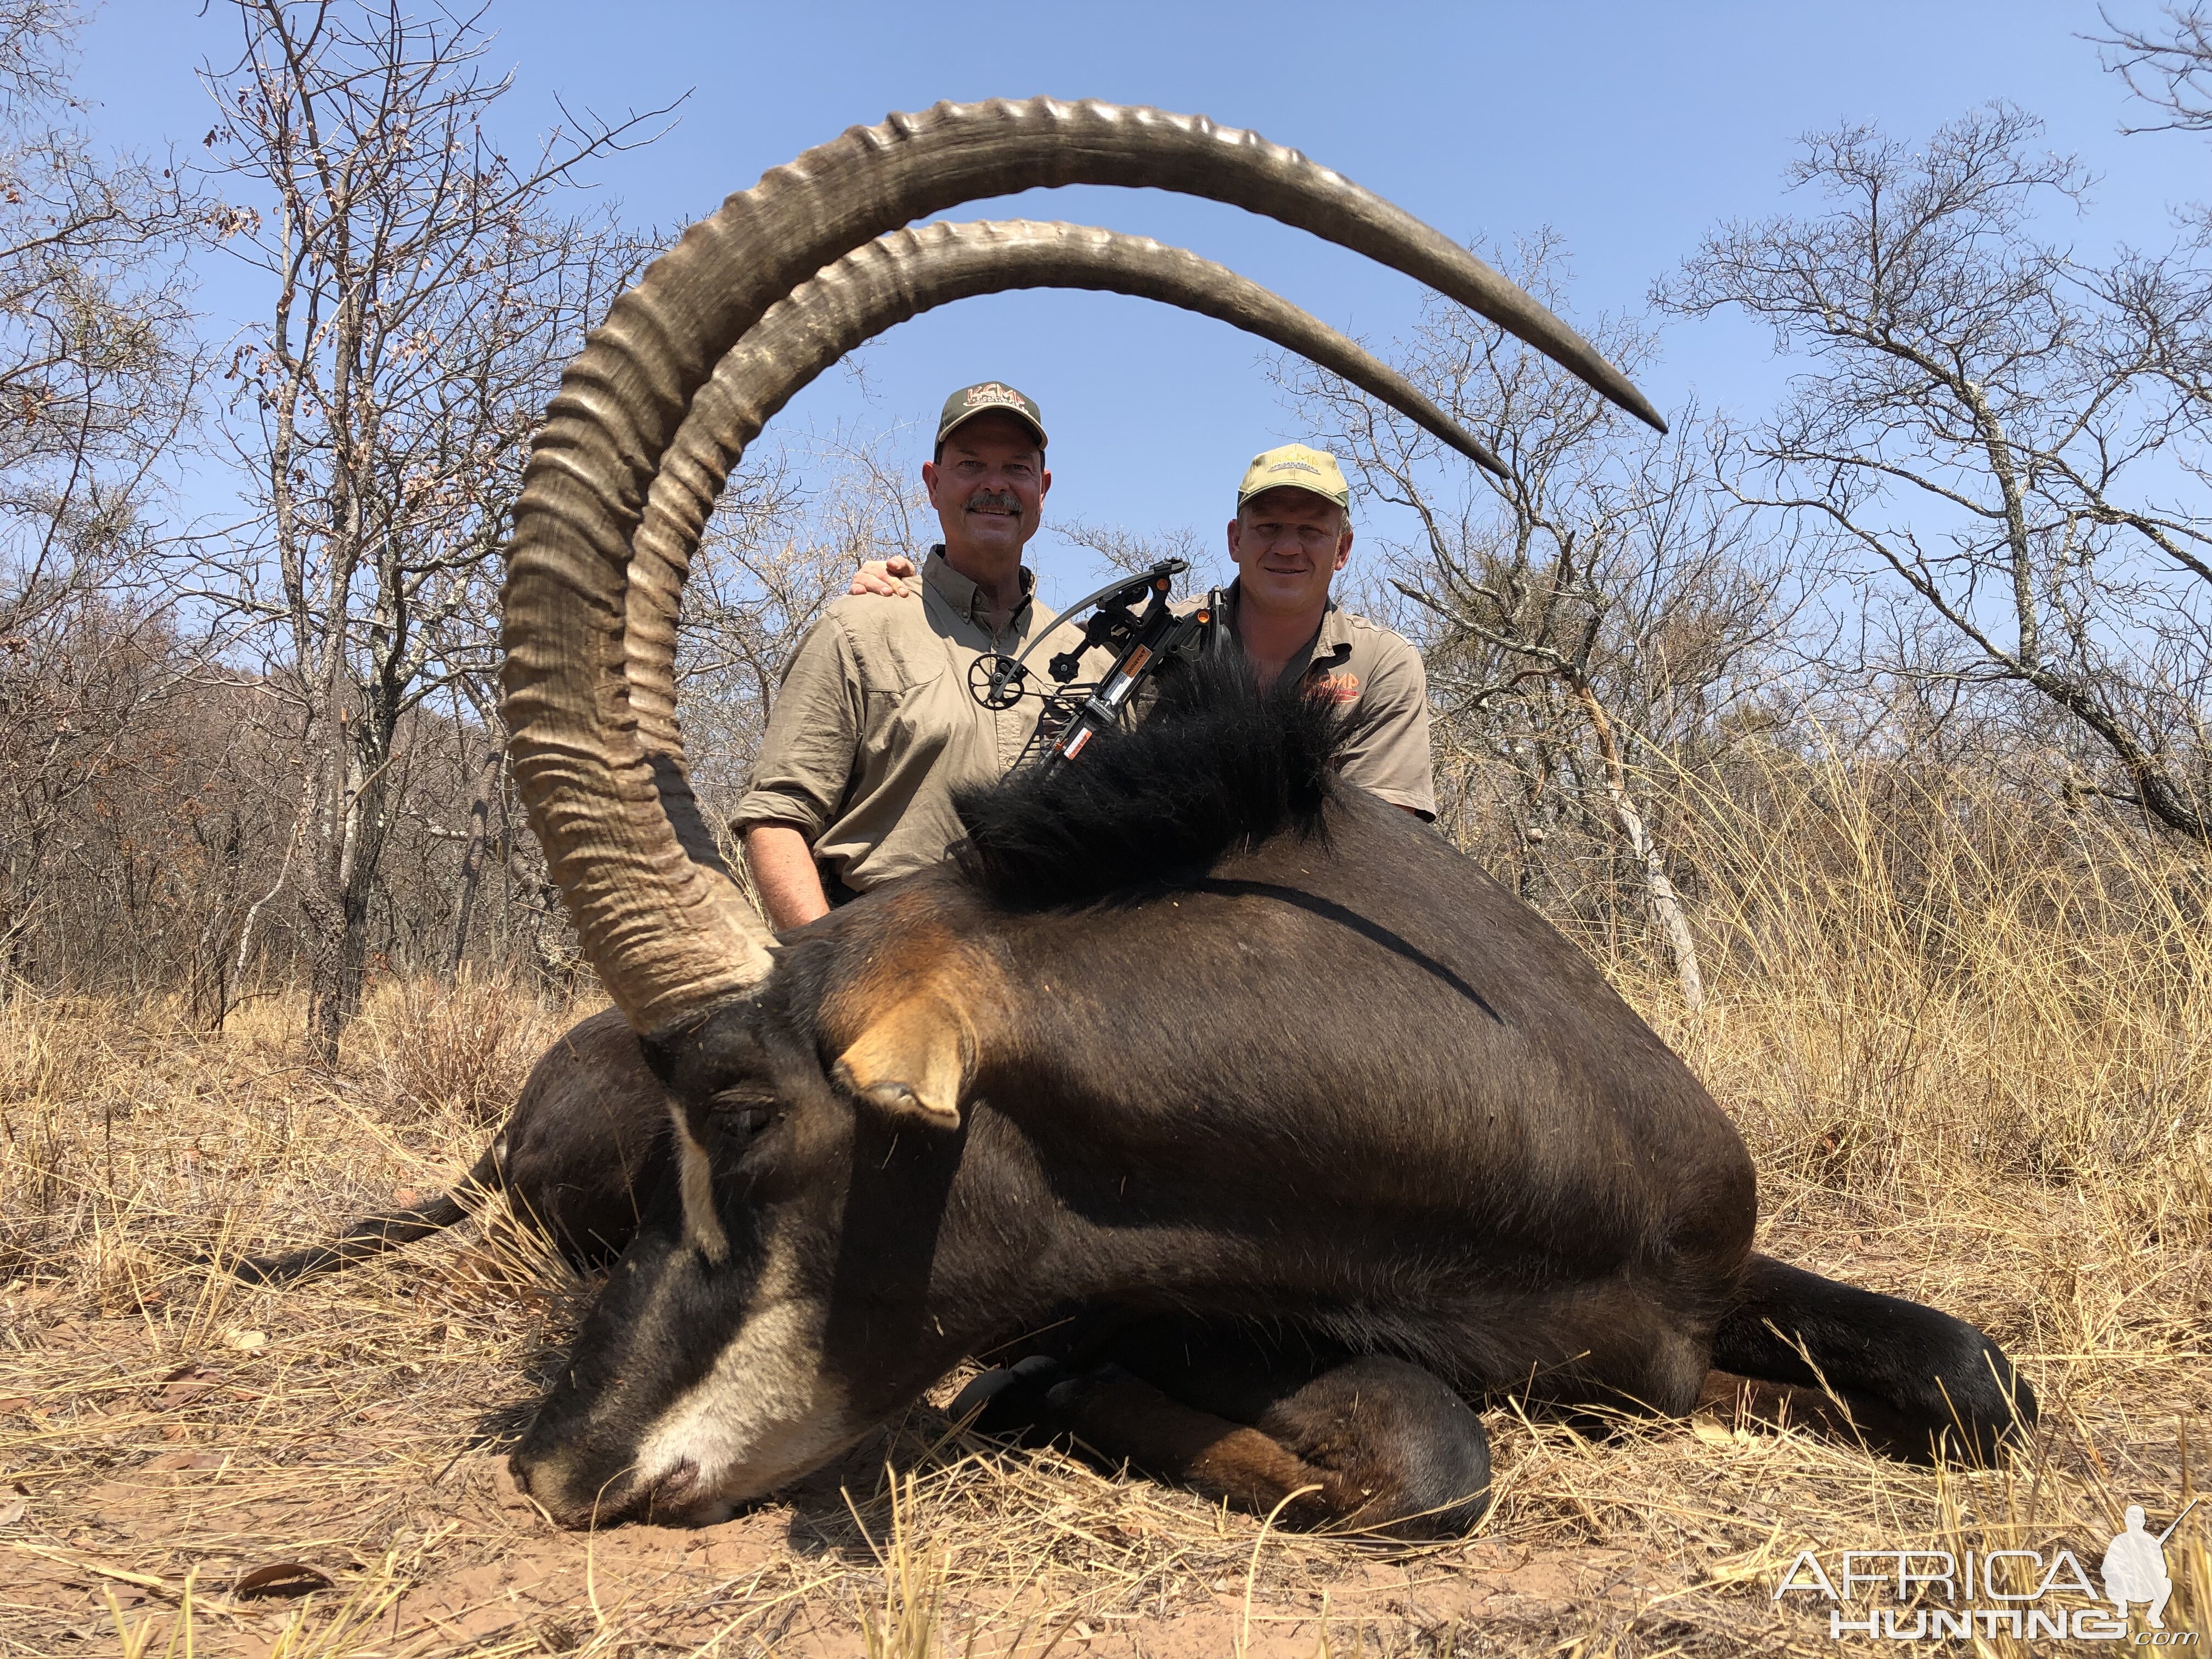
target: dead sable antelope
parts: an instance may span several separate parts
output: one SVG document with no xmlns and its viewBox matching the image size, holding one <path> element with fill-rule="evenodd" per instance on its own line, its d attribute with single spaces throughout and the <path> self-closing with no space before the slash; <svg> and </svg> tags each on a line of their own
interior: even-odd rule
<svg viewBox="0 0 2212 1659">
<path fill-rule="evenodd" d="M 1481 446 L 1310 319 L 1183 254 L 1066 227 L 896 228 L 976 195 L 1067 182 L 1163 185 L 1252 207 L 1387 260 L 1501 323 L 1655 424 L 1641 396 L 1565 325 L 1444 238 L 1293 153 L 1191 117 L 1046 100 L 939 107 L 848 133 L 729 200 L 625 295 L 568 374 L 535 451 L 510 550 L 505 688 L 517 779 L 589 955 L 673 1103 L 632 1237 L 512 1462 L 518 1481 L 563 1521 L 713 1520 L 812 1469 L 910 1402 L 964 1356 L 1076 1312 L 1056 1348 L 977 1388 L 987 1425 L 1054 1435 L 1303 1523 L 1448 1531 L 1481 1513 L 1488 1455 L 1470 1401 L 1502 1394 L 1559 1407 L 1686 1413 L 1714 1370 L 1833 1393 L 1871 1441 L 1902 1455 L 1990 1458 L 2033 1420 L 2033 1395 L 1979 1332 L 1936 1310 L 1844 1286 L 1753 1254 L 1755 1178 L 1741 1140 L 1696 1079 L 1561 936 L 1430 831 L 1331 777 L 1331 721 L 1313 705 L 1186 678 L 1147 723 L 1052 778 L 1021 777 L 962 804 L 968 839 L 947 864 L 860 900 L 778 944 L 721 872 L 688 790 L 670 673 L 681 576 L 705 515 L 742 448 L 796 387 L 881 327 L 947 298 L 1027 282 L 1116 287 L 1209 310 L 1316 356 L 1483 462 Z"/>
</svg>

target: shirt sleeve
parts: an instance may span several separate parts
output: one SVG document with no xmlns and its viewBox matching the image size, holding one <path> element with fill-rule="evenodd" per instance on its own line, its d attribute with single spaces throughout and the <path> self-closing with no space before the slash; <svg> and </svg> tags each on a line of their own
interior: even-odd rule
<svg viewBox="0 0 2212 1659">
<path fill-rule="evenodd" d="M 846 631 L 835 617 L 823 617 L 808 631 L 787 667 L 753 767 L 750 787 L 731 817 L 733 829 L 739 834 L 759 824 L 781 824 L 799 830 L 811 844 L 817 840 L 842 807 L 859 750 L 865 700 L 858 659 Z"/>
<path fill-rule="evenodd" d="M 1363 687 L 1352 716 L 1352 730 L 1343 752 L 1341 776 L 1390 804 L 1413 811 L 1426 821 L 1436 817 L 1425 668 L 1417 651 L 1402 641 L 1395 641 L 1376 665 L 1369 684 Z"/>
</svg>

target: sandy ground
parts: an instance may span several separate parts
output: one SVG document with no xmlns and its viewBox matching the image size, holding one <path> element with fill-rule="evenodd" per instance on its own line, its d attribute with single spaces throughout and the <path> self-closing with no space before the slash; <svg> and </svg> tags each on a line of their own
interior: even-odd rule
<svg viewBox="0 0 2212 1659">
<path fill-rule="evenodd" d="M 521 1066 L 575 1010 L 525 1010 L 442 1061 L 420 1011 L 386 1010 L 392 1027 L 341 1077 L 307 1068 L 277 1013 L 211 1039 L 96 1009 L 52 1007 L 6 1016 L 0 1053 L 0 1655 L 307 1656 L 1042 1655 L 1178 1656 L 1836 1654 L 1823 1601 L 1774 1589 L 1798 1550 L 2069 1548 L 2093 1568 L 2130 1502 L 2164 1526 L 2198 1487 L 2212 1413 L 2212 1176 L 2197 1140 L 2132 1157 L 2127 1179 L 2025 1180 L 1990 1153 L 1876 1181 L 1839 1177 L 1823 1162 L 1850 1125 L 1842 1078 L 1868 1051 L 1838 1044 L 1819 1092 L 1790 1092 L 1815 1043 L 1773 1053 L 1772 1025 L 1713 1036 L 1671 1030 L 1743 1125 L 1765 1170 L 1764 1248 L 1789 1260 L 1967 1314 L 2006 1344 L 2044 1399 L 2044 1430 L 2015 1466 L 1990 1474 L 1906 1468 L 1814 1434 L 1743 1427 L 1720 1413 L 1589 1438 L 1491 1408 L 1498 1501 L 1474 1537 L 1421 1550 L 1285 1534 L 1186 1493 L 959 1435 L 929 1402 L 793 1491 L 715 1528 L 558 1532 L 504 1478 L 504 1455 L 588 1290 L 507 1226 L 466 1227 L 375 1266 L 279 1293 L 191 1266 L 194 1252 L 302 1242 L 362 1210 L 412 1201 L 468 1164 Z M 2212 1634 L 2212 1529 L 2200 1508 L 2173 1538 L 2172 1628 Z M 2203 1052 L 2173 1071 L 2201 1116 Z M 2043 1650 L 1998 1632 L 1976 1647 L 1990 1655 Z"/>
</svg>

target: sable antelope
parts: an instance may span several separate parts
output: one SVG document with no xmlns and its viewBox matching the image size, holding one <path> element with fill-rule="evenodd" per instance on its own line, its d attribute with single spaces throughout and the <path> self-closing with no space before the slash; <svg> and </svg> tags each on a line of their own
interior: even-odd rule
<svg viewBox="0 0 2212 1659">
<path fill-rule="evenodd" d="M 1328 362 L 1486 465 L 1482 446 L 1308 318 L 1180 254 L 1064 228 L 895 228 L 975 195 L 1081 181 L 1174 187 L 1271 213 L 1405 270 L 1517 333 L 1655 425 L 1642 396 L 1565 325 L 1443 236 L 1295 154 L 1192 117 L 1045 100 L 937 108 L 848 133 L 729 200 L 625 295 L 568 375 L 534 453 L 509 551 L 505 681 L 517 781 L 591 958 L 672 1100 L 669 1135 L 631 1237 L 512 1463 L 519 1481 L 566 1522 L 713 1518 L 806 1472 L 910 1402 L 964 1355 L 1073 1309 L 1079 1335 L 977 1389 L 987 1422 L 1054 1434 L 1264 1508 L 1300 1522 L 1448 1529 L 1481 1511 L 1488 1460 L 1469 1399 L 1504 1392 L 1559 1405 L 1684 1413 L 1713 1370 L 1832 1392 L 1887 1449 L 1989 1458 L 2033 1419 L 2033 1395 L 1992 1343 L 1945 1314 L 1829 1282 L 1752 1253 L 1755 1179 L 1741 1139 L 1689 1072 L 1565 940 L 1430 831 L 1331 780 L 1326 711 L 1237 685 L 1169 687 L 1154 719 L 1053 778 L 1023 777 L 963 804 L 969 839 L 947 865 L 873 893 L 777 944 L 720 869 L 686 782 L 671 673 L 679 585 L 702 522 L 744 446 L 799 386 L 882 326 L 955 295 L 1031 282 L 1126 287 L 1224 315 Z"/>
</svg>

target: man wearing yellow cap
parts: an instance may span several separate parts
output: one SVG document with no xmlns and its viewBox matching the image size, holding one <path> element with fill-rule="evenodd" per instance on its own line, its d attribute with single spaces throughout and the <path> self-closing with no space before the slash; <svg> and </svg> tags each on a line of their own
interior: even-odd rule
<svg viewBox="0 0 2212 1659">
<path fill-rule="evenodd" d="M 1341 775 L 1348 781 L 1426 820 L 1435 816 L 1425 670 L 1418 651 L 1400 635 L 1340 607 L 1329 595 L 1334 577 L 1345 568 L 1352 544 L 1349 487 L 1334 455 L 1301 443 L 1267 450 L 1252 459 L 1238 487 L 1236 514 L 1227 526 L 1228 549 L 1239 574 L 1215 603 L 1218 639 L 1236 643 L 1264 684 L 1294 677 L 1316 696 L 1341 707 L 1350 726 Z"/>
<path fill-rule="evenodd" d="M 1045 465 L 1046 434 L 1036 404 L 1001 381 L 964 386 L 945 400 L 924 480 L 945 538 L 928 555 L 918 581 L 890 598 L 845 598 L 832 603 L 800 643 L 776 697 L 747 792 L 732 815 L 771 924 L 786 931 L 824 915 L 830 902 L 936 863 L 962 831 L 951 800 L 961 786 L 994 781 L 1018 758 L 1036 719 L 1032 703 L 994 712 L 970 696 L 969 668 L 986 653 L 1017 653 L 1039 633 L 1058 625 L 1055 614 L 1034 598 L 1035 576 L 1022 562 L 1022 550 L 1037 530 L 1052 477 Z"/>
</svg>

